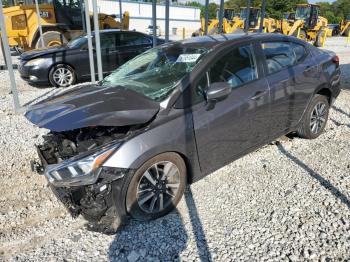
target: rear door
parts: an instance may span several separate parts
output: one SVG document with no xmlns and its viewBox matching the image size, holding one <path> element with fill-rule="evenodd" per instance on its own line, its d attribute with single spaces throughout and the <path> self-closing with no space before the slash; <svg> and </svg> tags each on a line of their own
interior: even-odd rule
<svg viewBox="0 0 350 262">
<path fill-rule="evenodd" d="M 265 58 L 265 66 L 266 78 L 270 87 L 271 99 L 271 124 L 270 133 L 272 137 L 275 137 L 281 135 L 293 125 L 293 118 L 295 107 L 295 70 L 293 67 L 296 59 L 293 51 L 290 47 L 290 43 L 286 41 L 276 41 L 272 42 L 263 42 L 261 45 L 263 55 Z"/>
<path fill-rule="evenodd" d="M 198 97 L 203 99 L 203 94 L 211 83 L 220 82 L 228 82 L 232 88 L 232 92 L 227 98 L 222 101 L 217 102 L 213 108 L 208 108 L 206 101 L 199 102 L 192 108 L 195 133 L 199 158 L 201 166 L 202 172 L 207 173 L 211 172 L 219 168 L 232 161 L 240 155 L 265 140 L 269 131 L 269 123 L 265 120 L 269 118 L 269 92 L 268 85 L 265 79 L 260 77 L 261 73 L 258 66 L 258 62 L 256 58 L 253 45 L 248 43 L 235 47 L 230 48 L 212 61 L 212 65 L 203 75 L 197 84 L 194 84 L 194 96 Z"/>
<path fill-rule="evenodd" d="M 299 43 L 291 42 L 291 48 L 295 55 L 295 61 L 296 63 L 293 68 L 295 84 L 294 82 L 294 101 L 293 103 L 294 107 L 291 122 L 291 126 L 296 126 L 301 118 L 303 113 L 305 110 L 311 97 L 318 86 L 320 86 L 322 82 L 322 77 L 320 73 L 319 67 L 319 63 L 313 59 L 311 52 L 304 45 Z"/>
<path fill-rule="evenodd" d="M 151 48 L 153 44 L 151 38 L 148 36 L 138 32 L 126 32 L 121 31 L 123 32 L 118 33 L 118 47 L 119 61 L 120 65 L 123 64 L 138 55 Z"/>
<path fill-rule="evenodd" d="M 116 69 L 119 65 L 119 52 L 117 44 L 117 39 L 116 32 L 110 32 L 108 33 L 100 33 L 101 58 L 102 62 L 102 70 L 104 75 L 105 75 Z M 75 58 L 75 67 L 77 71 L 81 76 L 82 79 L 90 78 L 91 75 L 90 70 L 88 47 L 87 40 L 86 43 L 80 50 L 79 57 Z M 94 49 L 93 52 L 95 73 L 96 77 L 98 75 L 97 64 L 97 55 L 95 47 L 96 47 L 95 40 L 95 35 L 92 39 L 92 44 Z"/>
<path fill-rule="evenodd" d="M 271 137 L 274 138 L 289 131 L 295 129 L 307 105 L 308 101 L 319 82 L 318 66 L 314 62 L 308 50 L 303 44 L 294 42 L 285 41 L 263 42 L 261 46 L 266 60 L 265 67 L 266 76 L 271 90 Z"/>
</svg>

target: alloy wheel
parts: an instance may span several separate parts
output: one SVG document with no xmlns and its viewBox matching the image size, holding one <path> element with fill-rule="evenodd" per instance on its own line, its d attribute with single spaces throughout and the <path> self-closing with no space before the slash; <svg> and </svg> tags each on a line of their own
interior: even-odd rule
<svg viewBox="0 0 350 262">
<path fill-rule="evenodd" d="M 167 161 L 163 161 L 155 164 L 146 170 L 146 171 L 142 176 L 138 184 L 137 191 L 137 201 L 139 206 L 144 212 L 151 213 L 156 213 L 160 212 L 172 204 L 172 200 L 176 197 L 180 184 L 180 173 L 178 167 L 174 163 Z"/>
<path fill-rule="evenodd" d="M 55 83 L 59 86 L 64 87 L 70 86 L 72 83 L 74 78 L 73 76 L 73 72 L 67 68 L 61 67 L 55 70 L 53 74 L 53 79 Z"/>
<path fill-rule="evenodd" d="M 326 122 L 326 118 L 327 112 L 326 108 L 327 108 L 326 104 L 323 102 L 318 102 L 312 111 L 310 121 L 310 128 L 312 133 L 317 135 L 324 126 Z"/>
</svg>

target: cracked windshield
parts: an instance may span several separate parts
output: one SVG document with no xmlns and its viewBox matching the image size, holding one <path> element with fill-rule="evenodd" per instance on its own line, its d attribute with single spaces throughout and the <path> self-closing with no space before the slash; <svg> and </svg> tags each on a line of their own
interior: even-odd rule
<svg viewBox="0 0 350 262">
<path fill-rule="evenodd" d="M 122 66 L 105 78 L 100 85 L 105 86 L 121 86 L 127 89 L 133 90 L 155 101 L 160 101 L 164 100 L 182 78 L 191 71 L 198 62 L 201 56 L 209 50 L 202 48 L 188 48 L 181 45 L 171 45 L 169 46 L 154 48 L 138 56 Z"/>
</svg>

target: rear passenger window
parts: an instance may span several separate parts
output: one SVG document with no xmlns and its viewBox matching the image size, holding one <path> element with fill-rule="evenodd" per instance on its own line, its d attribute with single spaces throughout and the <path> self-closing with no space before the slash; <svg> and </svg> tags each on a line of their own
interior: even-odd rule
<svg viewBox="0 0 350 262">
<path fill-rule="evenodd" d="M 209 71 L 209 78 L 211 83 L 218 82 L 227 82 L 234 88 L 243 84 L 254 80 L 258 78 L 257 69 L 255 58 L 253 54 L 253 49 L 251 45 L 246 45 L 248 46 L 237 47 L 232 50 L 228 53 L 223 56 Z"/>
<path fill-rule="evenodd" d="M 151 40 L 145 36 L 141 34 L 133 33 L 122 33 L 120 34 L 119 35 L 119 41 L 121 46 L 129 46 L 136 45 L 151 44 Z"/>
<path fill-rule="evenodd" d="M 291 46 L 295 55 L 296 59 L 297 64 L 298 63 L 303 61 L 306 56 L 306 51 L 304 46 L 300 44 L 295 43 L 291 43 Z"/>
<path fill-rule="evenodd" d="M 100 41 L 101 49 L 115 49 L 116 45 L 116 38 L 115 34 L 107 33 L 102 33 L 104 34 L 100 34 Z M 95 38 L 93 41 L 93 42 L 95 46 Z"/>
<path fill-rule="evenodd" d="M 296 54 L 291 46 L 291 43 L 287 42 L 267 42 L 262 44 L 262 49 L 266 59 L 267 66 L 268 72 L 269 74 L 277 72 L 285 68 L 296 64 L 297 62 Z"/>
</svg>

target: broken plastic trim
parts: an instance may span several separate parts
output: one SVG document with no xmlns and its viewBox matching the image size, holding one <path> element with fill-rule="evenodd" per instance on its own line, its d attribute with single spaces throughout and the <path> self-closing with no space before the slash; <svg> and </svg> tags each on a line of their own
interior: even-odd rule
<svg viewBox="0 0 350 262">
<path fill-rule="evenodd" d="M 133 170 L 108 167 L 101 167 L 101 174 L 97 181 L 92 185 L 68 187 L 57 187 L 50 184 L 50 187 L 55 195 L 65 206 L 73 218 L 77 218 L 80 214 L 88 221 L 87 228 L 89 230 L 111 234 L 116 232 L 121 225 L 125 223 L 127 219 L 127 215 L 124 203 L 122 200 L 122 189 L 125 182 L 124 177 L 129 174 L 132 174 Z"/>
<path fill-rule="evenodd" d="M 66 160 L 58 164 L 47 165 L 44 174 L 50 183 L 55 186 L 60 187 L 66 187 L 77 186 L 90 185 L 96 183 L 97 179 L 98 179 L 102 169 L 101 168 L 102 164 L 118 149 L 121 143 L 117 143 L 110 147 L 103 148 L 94 153 L 90 152 L 88 155 L 84 154 L 83 156 L 79 155 L 75 157 Z"/>
</svg>

